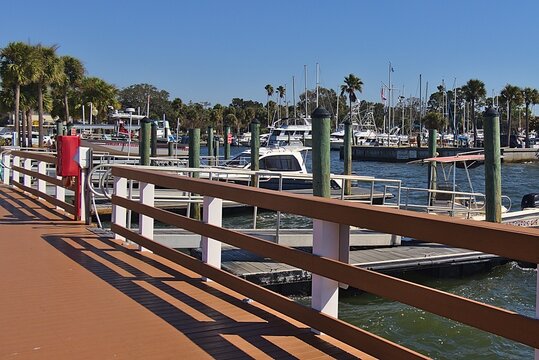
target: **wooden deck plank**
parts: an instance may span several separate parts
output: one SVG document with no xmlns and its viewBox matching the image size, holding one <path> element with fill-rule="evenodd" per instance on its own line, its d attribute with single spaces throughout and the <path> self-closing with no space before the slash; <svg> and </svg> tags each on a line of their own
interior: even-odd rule
<svg viewBox="0 0 539 360">
<path fill-rule="evenodd" d="M 94 359 L 109 358 L 131 359 L 210 358 L 312 358 L 325 357 L 348 358 L 352 355 L 367 358 L 365 354 L 326 336 L 321 337 L 314 334 L 305 326 L 276 313 L 255 302 L 247 303 L 242 301 L 244 297 L 212 282 L 202 282 L 199 275 L 150 253 L 142 253 L 127 249 L 110 239 L 103 239 L 89 231 L 82 225 L 66 221 L 67 217 L 19 192 L 0 185 L 0 271 L 3 275 L 0 279 L 0 358 Z"/>
</svg>

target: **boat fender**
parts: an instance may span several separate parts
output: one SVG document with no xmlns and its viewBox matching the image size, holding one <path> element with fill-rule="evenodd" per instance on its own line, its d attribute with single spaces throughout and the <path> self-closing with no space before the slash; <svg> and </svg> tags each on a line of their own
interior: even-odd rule
<svg viewBox="0 0 539 360">
<path fill-rule="evenodd" d="M 531 193 L 524 195 L 521 202 L 521 207 L 522 209 L 529 208 L 539 208 L 539 193 Z"/>
</svg>

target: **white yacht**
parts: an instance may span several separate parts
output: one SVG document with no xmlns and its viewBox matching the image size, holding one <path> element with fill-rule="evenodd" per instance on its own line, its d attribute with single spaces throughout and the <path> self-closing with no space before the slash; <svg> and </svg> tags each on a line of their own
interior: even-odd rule
<svg viewBox="0 0 539 360">
<path fill-rule="evenodd" d="M 361 115 L 359 103 L 353 105 L 352 110 L 352 119 L 351 117 L 353 139 L 352 140 L 355 145 L 367 146 L 371 145 L 374 140 L 376 140 L 378 134 L 374 119 L 373 108 L 368 109 L 362 117 Z M 344 123 L 350 119 L 350 113 L 339 126 L 335 132 L 331 133 L 330 138 L 330 146 L 332 150 L 339 150 L 344 144 Z"/>
<path fill-rule="evenodd" d="M 267 142 L 264 146 L 300 145 L 310 144 L 312 139 L 312 124 L 310 118 L 284 118 L 278 120 L 272 124 Z"/>
</svg>

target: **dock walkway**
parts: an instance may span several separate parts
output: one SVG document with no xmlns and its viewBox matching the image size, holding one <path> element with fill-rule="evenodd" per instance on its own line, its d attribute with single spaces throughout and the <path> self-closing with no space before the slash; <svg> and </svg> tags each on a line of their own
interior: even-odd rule
<svg viewBox="0 0 539 360">
<path fill-rule="evenodd" d="M 149 252 L 140 252 L 122 246 L 119 242 L 99 236 L 31 196 L 4 186 L 0 186 L 0 297 L 0 358 L 37 359 L 117 359 L 240 358 L 369 358 L 369 356 L 328 336 L 315 335 L 308 327 L 255 302 L 244 301 L 242 296 L 213 282 L 202 282 L 200 275 Z"/>
</svg>

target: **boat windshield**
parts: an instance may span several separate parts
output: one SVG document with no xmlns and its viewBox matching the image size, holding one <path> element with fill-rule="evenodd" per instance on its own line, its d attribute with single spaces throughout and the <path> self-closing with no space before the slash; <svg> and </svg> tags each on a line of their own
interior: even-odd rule
<svg viewBox="0 0 539 360">
<path fill-rule="evenodd" d="M 261 170 L 278 171 L 301 171 L 302 169 L 296 157 L 287 153 L 282 155 L 270 156 L 260 159 L 259 165 Z"/>
<path fill-rule="evenodd" d="M 251 155 L 250 152 L 244 151 L 225 163 L 225 166 L 242 168 L 249 164 L 251 159 Z"/>
</svg>

